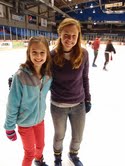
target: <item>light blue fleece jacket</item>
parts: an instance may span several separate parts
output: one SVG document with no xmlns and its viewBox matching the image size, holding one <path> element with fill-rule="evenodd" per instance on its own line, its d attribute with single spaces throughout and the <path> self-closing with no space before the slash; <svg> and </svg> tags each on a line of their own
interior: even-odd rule
<svg viewBox="0 0 125 166">
<path fill-rule="evenodd" d="M 25 68 L 20 68 L 15 74 L 13 77 L 12 85 L 8 96 L 8 100 L 6 113 L 6 117 L 4 127 L 7 130 L 11 130 L 15 129 L 16 125 L 24 127 L 28 127 L 36 125 L 42 121 L 43 121 L 45 115 L 46 105 L 46 95 L 50 88 L 52 80 L 53 79 L 48 76 L 43 76 L 42 80 L 39 80 L 29 69 Z"/>
</svg>

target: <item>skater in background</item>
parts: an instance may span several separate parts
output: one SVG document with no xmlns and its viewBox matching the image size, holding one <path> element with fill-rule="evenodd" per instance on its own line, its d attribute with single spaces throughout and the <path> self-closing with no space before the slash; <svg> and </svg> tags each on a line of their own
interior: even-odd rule
<svg viewBox="0 0 125 166">
<path fill-rule="evenodd" d="M 92 45 L 92 41 L 90 40 L 88 40 L 87 43 L 90 47 Z"/>
<path fill-rule="evenodd" d="M 87 46 L 91 47 L 92 45 L 92 41 L 88 40 L 86 42 L 86 46 Z"/>
<path fill-rule="evenodd" d="M 13 76 L 12 74 L 11 78 L 10 76 L 8 80 L 9 90 L 10 90 L 12 82 Z"/>
<path fill-rule="evenodd" d="M 109 62 L 110 59 L 113 60 L 112 53 L 112 51 L 115 55 L 116 53 L 116 51 L 112 43 L 112 41 L 113 40 L 109 39 L 106 45 L 105 54 L 105 60 L 103 68 L 103 70 L 107 71 L 107 68 L 106 67 Z"/>
<path fill-rule="evenodd" d="M 17 137 L 15 130 L 17 124 L 19 133 L 21 137 L 24 150 L 24 157 L 22 162 L 22 166 L 32 166 L 32 160 L 35 159 L 34 162 L 36 166 L 48 166 L 43 160 L 44 138 L 44 120 L 46 105 L 46 95 L 50 88 L 51 83 L 51 79 L 50 62 L 51 62 L 49 50 L 49 46 L 47 40 L 42 36 L 38 37 L 34 37 L 30 38 L 27 49 L 27 55 L 26 62 L 20 66 L 19 70 L 14 74 L 13 78 L 13 82 L 9 93 L 7 107 L 5 124 L 4 125 L 6 132 L 7 137 L 12 141 L 16 141 Z"/>
<path fill-rule="evenodd" d="M 94 52 L 94 57 L 92 65 L 93 67 L 97 67 L 97 65 L 95 63 L 97 58 L 100 45 L 100 39 L 98 37 L 93 41 L 92 46 L 92 48 Z"/>
<path fill-rule="evenodd" d="M 72 163 L 76 166 L 83 166 L 83 165 L 78 156 L 78 154 L 82 140 L 85 122 L 86 113 L 90 111 L 91 107 L 91 96 L 89 90 L 89 75 L 88 77 L 89 69 L 89 62 L 88 53 L 86 49 L 81 47 L 81 28 L 80 24 L 77 20 L 70 18 L 65 18 L 60 24 L 57 31 L 59 35 L 58 41 L 56 47 L 51 51 L 52 61 L 52 71 L 53 79 L 51 89 L 51 113 L 55 130 L 54 137 L 53 147 L 55 159 L 55 166 L 62 166 L 62 162 L 63 142 L 66 132 L 68 118 L 71 126 L 71 139 L 68 156 Z"/>
</svg>

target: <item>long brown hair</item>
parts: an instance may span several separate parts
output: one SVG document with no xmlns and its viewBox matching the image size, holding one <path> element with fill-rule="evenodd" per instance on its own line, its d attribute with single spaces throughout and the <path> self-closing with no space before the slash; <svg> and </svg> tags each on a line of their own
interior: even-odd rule
<svg viewBox="0 0 125 166">
<path fill-rule="evenodd" d="M 72 18 L 65 18 L 59 25 L 57 31 L 59 36 L 61 32 L 62 32 L 63 28 L 69 25 L 76 25 L 76 26 L 78 30 L 78 37 L 76 45 L 72 48 L 72 51 L 70 59 L 72 66 L 73 69 L 75 69 L 79 68 L 83 60 L 83 50 L 81 46 L 82 35 L 81 34 L 81 29 L 80 22 Z M 63 50 L 63 46 L 60 38 L 60 36 L 57 41 L 55 51 L 56 49 L 56 54 L 54 58 L 54 62 L 55 64 L 60 66 L 61 68 L 64 64 Z"/>
<path fill-rule="evenodd" d="M 23 64 L 21 64 L 22 67 L 26 67 L 30 68 L 31 71 L 35 74 L 36 74 L 35 70 L 34 65 L 31 60 L 30 57 L 30 49 L 33 43 L 43 43 L 47 49 L 47 57 L 46 62 L 42 65 L 41 70 L 41 74 L 42 76 L 46 74 L 47 75 L 51 76 L 51 59 L 49 50 L 49 46 L 48 42 L 44 36 L 34 36 L 36 37 L 31 37 L 29 40 L 27 50 L 26 54 L 27 52 L 26 62 Z"/>
</svg>

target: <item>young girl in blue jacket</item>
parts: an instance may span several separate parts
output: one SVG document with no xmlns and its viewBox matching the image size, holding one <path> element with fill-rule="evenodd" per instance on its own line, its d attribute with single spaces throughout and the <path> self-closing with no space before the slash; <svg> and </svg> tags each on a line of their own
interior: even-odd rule
<svg viewBox="0 0 125 166">
<path fill-rule="evenodd" d="M 19 133 L 21 137 L 23 145 L 24 151 L 24 157 L 22 162 L 22 166 L 31 166 L 34 158 L 35 158 L 34 162 L 36 166 L 48 166 L 43 160 L 44 137 L 44 119 L 46 107 L 46 95 L 50 88 L 51 84 L 51 70 L 50 72 L 51 61 L 49 52 L 49 48 L 47 40 L 42 36 L 37 37 L 32 37 L 29 42 L 27 50 L 27 55 L 26 62 L 20 66 L 19 70 L 15 74 L 13 77 L 12 85 L 9 93 L 7 106 L 6 117 L 4 127 L 6 130 L 6 135 L 10 140 L 15 141 L 17 138 L 15 130 L 17 124 Z"/>
</svg>

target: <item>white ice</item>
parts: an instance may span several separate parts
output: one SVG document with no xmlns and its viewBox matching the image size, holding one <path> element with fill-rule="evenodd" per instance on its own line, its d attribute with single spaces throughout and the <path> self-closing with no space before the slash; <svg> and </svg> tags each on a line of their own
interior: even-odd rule
<svg viewBox="0 0 125 166">
<path fill-rule="evenodd" d="M 86 124 L 84 132 L 83 140 L 81 146 L 79 156 L 84 165 L 85 166 L 125 166 L 125 136 L 124 132 L 125 128 L 125 107 L 124 103 L 125 97 L 125 81 L 124 77 L 125 65 L 125 46 L 121 46 L 115 45 L 116 51 L 117 52 L 113 57 L 113 61 L 110 61 L 108 67 L 108 71 L 103 71 L 104 56 L 104 52 L 105 46 L 101 45 L 99 52 L 98 58 L 96 63 L 98 67 L 96 68 L 92 67 L 93 53 L 91 47 L 87 46 L 89 52 L 90 66 L 90 90 L 92 97 L 92 108 L 90 112 L 86 115 Z M 1 75 L 0 84 L 0 166 L 21 166 L 21 162 L 23 157 L 23 149 L 20 137 L 17 132 L 18 137 L 17 141 L 13 142 L 7 139 L 3 126 L 5 119 L 6 106 L 7 98 L 9 90 L 8 85 L 8 78 L 18 69 L 19 65 L 25 61 L 26 53 L 26 48 L 22 48 L 24 49 L 0 50 L 0 77 Z M 53 159 L 54 161 L 52 144 L 53 140 L 53 126 L 49 108 L 50 102 L 50 93 L 48 93 L 47 100 L 47 107 L 45 120 L 46 130 L 44 157 L 46 162 L 49 166 L 53 166 Z M 68 125 L 66 135 L 64 142 L 63 159 L 63 166 L 71 166 L 67 156 L 71 135 L 69 123 Z M 34 166 L 34 164 L 31 165 Z"/>
</svg>

